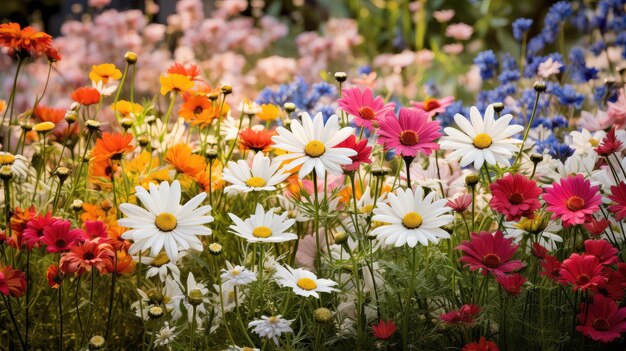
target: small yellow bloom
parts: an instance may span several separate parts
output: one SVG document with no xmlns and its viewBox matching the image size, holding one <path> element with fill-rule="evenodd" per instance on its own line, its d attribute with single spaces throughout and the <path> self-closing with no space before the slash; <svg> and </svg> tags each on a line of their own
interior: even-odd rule
<svg viewBox="0 0 626 351">
<path fill-rule="evenodd" d="M 55 128 L 55 124 L 53 122 L 45 121 L 47 122 L 42 122 L 34 125 L 32 130 L 36 132 L 38 132 L 43 133 L 48 132 Z"/>
<path fill-rule="evenodd" d="M 121 70 L 117 69 L 115 65 L 110 63 L 106 63 L 98 65 L 93 65 L 89 76 L 92 81 L 97 82 L 102 81 L 105 85 L 109 79 L 115 80 L 119 80 L 122 76 Z"/>
<path fill-rule="evenodd" d="M 119 101 L 111 106 L 113 110 L 118 112 L 119 113 L 124 116 L 128 116 L 132 113 L 133 114 L 138 114 L 142 112 L 143 110 L 143 106 L 139 104 L 123 100 L 119 100 Z"/>
<path fill-rule="evenodd" d="M 162 95 L 165 95 L 171 91 L 182 92 L 187 92 L 193 88 L 194 84 L 190 77 L 184 75 L 178 74 L 169 74 L 166 76 L 161 76 L 160 79 L 161 88 L 160 91 Z"/>
<path fill-rule="evenodd" d="M 261 111 L 256 115 L 263 121 L 272 121 L 276 120 L 279 116 L 280 114 L 280 110 L 276 105 L 270 104 L 262 104 L 261 107 Z"/>
<path fill-rule="evenodd" d="M 0 113 L 4 113 L 7 106 L 6 101 L 2 99 L 0 99 Z"/>
</svg>

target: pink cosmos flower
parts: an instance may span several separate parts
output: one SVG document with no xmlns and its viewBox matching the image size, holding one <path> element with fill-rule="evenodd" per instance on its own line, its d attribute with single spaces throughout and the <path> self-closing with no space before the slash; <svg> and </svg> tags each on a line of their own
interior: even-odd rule
<svg viewBox="0 0 626 351">
<path fill-rule="evenodd" d="M 373 147 L 367 146 L 369 140 L 365 139 L 361 139 L 357 143 L 355 135 L 350 135 L 347 139 L 336 145 L 335 147 L 342 148 L 349 148 L 356 151 L 358 153 L 354 156 L 351 156 L 352 164 L 346 165 L 341 166 L 344 172 L 350 172 L 357 171 L 359 168 L 361 163 L 371 163 L 370 155 Z"/>
<path fill-rule="evenodd" d="M 454 96 L 448 96 L 441 99 L 428 98 L 421 102 L 411 101 L 411 105 L 418 110 L 420 110 L 428 113 L 431 118 L 437 114 L 445 112 L 446 108 L 452 104 L 454 100 Z"/>
<path fill-rule="evenodd" d="M 603 270 L 604 266 L 600 264 L 600 260 L 595 255 L 590 255 L 573 253 L 569 258 L 563 261 L 560 270 L 560 283 L 567 285 L 571 284 L 574 291 L 580 290 L 585 291 L 590 288 L 595 288 L 604 285 L 608 279 L 603 274 Z"/>
<path fill-rule="evenodd" d="M 616 102 L 608 102 L 608 109 L 607 114 L 610 124 L 614 125 L 618 128 L 623 128 L 626 124 L 626 96 L 622 90 L 620 90 L 618 98 Z"/>
<path fill-rule="evenodd" d="M 585 223 L 593 219 L 593 214 L 598 211 L 601 203 L 601 196 L 598 190 L 598 186 L 591 186 L 590 181 L 585 179 L 582 173 L 578 175 L 560 179 L 559 183 L 554 183 L 553 187 L 547 188 L 543 198 L 548 205 L 547 210 L 553 213 L 552 219 L 560 218 L 562 220 L 564 227 Z"/>
<path fill-rule="evenodd" d="M 34 217 L 27 222 L 26 228 L 23 232 L 23 241 L 26 245 L 29 250 L 35 247 L 39 247 L 42 242 L 42 240 L 44 233 L 44 229 L 59 219 L 52 217 L 50 211 L 44 215 L 41 215 Z"/>
<path fill-rule="evenodd" d="M 618 263 L 618 249 L 616 248 L 606 240 L 596 240 L 590 239 L 584 241 L 585 251 L 586 254 L 596 256 L 599 260 L 601 265 L 612 265 Z"/>
<path fill-rule="evenodd" d="M 462 53 L 464 49 L 464 45 L 460 43 L 454 43 L 452 44 L 447 44 L 443 45 L 442 49 L 446 54 L 453 55 L 458 55 Z"/>
<path fill-rule="evenodd" d="M 578 318 L 581 325 L 576 326 L 576 330 L 586 336 L 602 343 L 609 343 L 621 337 L 621 333 L 626 332 L 626 307 L 619 308 L 619 306 L 615 301 L 600 294 L 593 295 L 593 302 L 588 305 L 582 302 Z"/>
<path fill-rule="evenodd" d="M 58 220 L 44 228 L 44 234 L 41 242 L 47 245 L 47 251 L 53 253 L 67 251 L 76 244 L 83 239 L 83 231 L 79 229 L 70 229 L 71 225 L 70 221 L 66 220 Z"/>
<path fill-rule="evenodd" d="M 473 32 L 473 27 L 464 23 L 455 23 L 457 24 L 452 24 L 447 27 L 445 35 L 456 40 L 467 40 L 472 36 Z"/>
<path fill-rule="evenodd" d="M 393 112 L 396 103 L 391 103 L 385 104 L 383 98 L 379 96 L 374 98 L 372 90 L 369 88 L 362 90 L 356 87 L 349 89 L 344 89 L 342 98 L 337 101 L 342 110 L 351 115 L 355 116 L 354 122 L 356 126 L 363 127 L 370 129 L 372 125 L 376 126 L 380 120 L 384 118 L 387 113 Z"/>
<path fill-rule="evenodd" d="M 490 187 L 493 196 L 490 202 L 490 206 L 497 212 L 506 215 L 506 221 L 519 221 L 522 217 L 533 218 L 534 211 L 541 207 L 539 200 L 542 191 L 533 180 L 531 180 L 520 174 L 508 174 L 508 175 L 495 181 Z"/>
<path fill-rule="evenodd" d="M 520 244 L 514 244 L 512 239 L 506 239 L 501 231 L 497 230 L 494 234 L 488 232 L 472 233 L 470 241 L 465 240 L 456 248 L 463 251 L 463 256 L 458 260 L 466 263 L 470 270 L 473 271 L 481 269 L 483 275 L 490 273 L 497 277 L 514 271 L 523 268 L 524 264 L 519 260 L 511 260 Z"/>
<path fill-rule="evenodd" d="M 528 280 L 518 273 L 514 273 L 514 274 L 498 276 L 496 279 L 498 283 L 507 293 L 511 295 L 516 296 L 520 294 L 522 285 Z"/>
<path fill-rule="evenodd" d="M 472 326 L 475 322 L 474 318 L 481 310 L 479 306 L 471 304 L 466 304 L 457 310 L 453 310 L 444 314 L 440 315 L 440 320 L 445 323 L 451 325 L 460 324 L 464 324 L 468 326 Z"/>
<path fill-rule="evenodd" d="M 560 73 L 560 69 L 564 66 L 559 62 L 552 59 L 554 58 L 548 58 L 547 60 L 541 63 L 538 67 L 538 75 L 546 79 L 553 75 Z"/>
<path fill-rule="evenodd" d="M 451 9 L 447 9 L 445 10 L 434 11 L 433 16 L 439 23 L 445 23 L 449 21 L 454 17 L 455 13 L 455 11 Z"/>
<path fill-rule="evenodd" d="M 379 135 L 378 143 L 383 144 L 386 149 L 395 149 L 397 153 L 403 156 L 416 156 L 419 152 L 429 156 L 433 150 L 438 150 L 440 145 L 435 142 L 441 135 L 439 121 L 432 121 L 426 112 L 408 108 L 401 108 L 399 114 L 399 118 L 389 116 L 379 122 L 380 128 L 376 131 Z"/>
</svg>

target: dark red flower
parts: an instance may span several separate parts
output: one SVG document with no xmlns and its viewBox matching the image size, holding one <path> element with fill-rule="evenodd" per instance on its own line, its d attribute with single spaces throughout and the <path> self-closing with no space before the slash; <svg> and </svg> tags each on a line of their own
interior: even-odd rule
<svg viewBox="0 0 626 351">
<path fill-rule="evenodd" d="M 490 202 L 490 206 L 499 213 L 506 215 L 506 221 L 519 221 L 521 217 L 533 218 L 534 211 L 540 207 L 539 197 L 542 191 L 533 180 L 531 180 L 520 174 L 510 174 L 497 180 L 490 185 L 490 188 L 493 196 Z"/>
<path fill-rule="evenodd" d="M 620 181 L 620 183 L 616 186 L 611 186 L 610 191 L 608 198 L 616 204 L 609 206 L 609 210 L 614 214 L 615 220 L 620 221 L 626 217 L 626 184 L 624 181 Z"/>
<path fill-rule="evenodd" d="M 26 275 L 22 271 L 15 269 L 11 265 L 4 267 L 0 267 L 0 293 L 6 296 L 20 297 L 25 293 L 26 289 Z"/>
<path fill-rule="evenodd" d="M 626 278 L 620 270 L 616 271 L 610 268 L 606 267 L 603 274 L 608 278 L 605 284 L 601 285 L 596 288 L 596 292 L 599 293 L 616 301 L 622 301 L 626 292 Z"/>
<path fill-rule="evenodd" d="M 606 283 L 607 278 L 602 274 L 603 268 L 598 257 L 591 255 L 581 255 L 574 253 L 561 264 L 560 275 L 560 282 L 566 284 L 571 284 L 574 290 L 580 290 L 584 291 L 590 288 L 594 288 L 605 283 Z"/>
<path fill-rule="evenodd" d="M 372 325 L 373 335 L 380 340 L 388 340 L 395 332 L 397 328 L 395 324 L 392 320 L 385 321 L 383 320 L 379 320 L 378 324 Z"/>
<path fill-rule="evenodd" d="M 472 201 L 472 196 L 469 194 L 464 194 L 459 196 L 452 200 L 448 200 L 447 206 L 454 210 L 456 212 L 461 213 L 463 212 L 471 205 Z"/>
<path fill-rule="evenodd" d="M 596 237 L 601 235 L 604 231 L 610 224 L 610 221 L 605 218 L 598 220 L 594 218 L 592 220 L 588 222 L 583 224 L 583 225 L 588 231 L 591 236 Z"/>
<path fill-rule="evenodd" d="M 591 255 L 596 256 L 600 260 L 600 264 L 605 265 L 610 265 L 618 263 L 618 250 L 614 247 L 606 240 L 595 240 L 591 239 L 584 242 L 585 248 L 585 253 Z"/>
<path fill-rule="evenodd" d="M 621 150 L 623 143 L 615 136 L 616 128 L 614 125 L 604 138 L 603 138 L 601 143 L 595 150 L 599 156 L 606 157 Z"/>
<path fill-rule="evenodd" d="M 106 224 L 103 221 L 97 220 L 96 221 L 86 220 L 84 226 L 84 231 L 86 239 L 94 239 L 99 238 L 104 239 L 108 239 L 108 236 Z"/>
<path fill-rule="evenodd" d="M 528 280 L 518 273 L 515 273 L 510 275 L 502 275 L 495 278 L 500 285 L 507 293 L 511 295 L 516 296 L 520 294 L 522 285 Z"/>
<path fill-rule="evenodd" d="M 621 337 L 621 333 L 626 332 L 626 307 L 619 308 L 615 301 L 600 294 L 593 295 L 593 302 L 588 305 L 582 302 L 578 318 L 581 325 L 577 326 L 576 330 L 580 332 L 584 335 L 596 341 L 603 343 L 609 343 Z"/>
<path fill-rule="evenodd" d="M 481 336 L 480 340 L 477 342 L 471 343 L 464 346 L 461 351 L 499 351 L 499 347 L 493 342 L 488 340 L 483 336 Z"/>
<path fill-rule="evenodd" d="M 543 269 L 539 274 L 552 280 L 558 282 L 561 278 L 560 272 L 561 266 L 561 262 L 555 257 L 550 255 L 546 255 L 542 261 L 541 259 L 541 265 Z"/>
<path fill-rule="evenodd" d="M 90 87 L 81 87 L 74 90 L 70 97 L 76 102 L 82 105 L 87 106 L 95 104 L 100 102 L 101 96 L 98 90 L 94 88 Z"/>
<path fill-rule="evenodd" d="M 357 142 L 355 135 L 350 135 L 349 137 L 334 147 L 339 148 L 348 148 L 353 150 L 357 152 L 356 156 L 351 156 L 352 164 L 346 165 L 341 165 L 342 169 L 346 172 L 350 172 L 358 170 L 361 163 L 371 163 L 370 155 L 373 147 L 367 146 L 367 139 L 362 139 Z"/>
<path fill-rule="evenodd" d="M 79 229 L 70 229 L 71 223 L 66 220 L 58 220 L 45 228 L 44 229 L 44 235 L 41 242 L 47 245 L 47 251 L 53 253 L 67 251 L 76 244 L 83 239 L 84 233 Z"/>
<path fill-rule="evenodd" d="M 531 254 L 535 257 L 540 259 L 544 259 L 549 252 L 550 251 L 540 244 L 536 242 L 535 241 L 532 245 L 531 250 Z"/>
<path fill-rule="evenodd" d="M 456 248 L 463 251 L 464 255 L 458 260 L 467 263 L 466 265 L 473 271 L 481 269 L 484 276 L 490 273 L 496 276 L 510 273 L 525 266 L 520 260 L 511 260 L 516 251 L 519 246 L 518 244 L 514 244 L 512 239 L 505 239 L 502 232 L 498 230 L 493 234 L 488 232 L 472 233 L 470 242 L 465 240 Z"/>
<path fill-rule="evenodd" d="M 464 324 L 468 326 L 474 325 L 475 321 L 474 317 L 481 311 L 480 307 L 476 305 L 470 304 L 466 304 L 457 310 L 453 310 L 447 313 L 440 315 L 440 320 L 445 323 L 451 325 Z"/>
</svg>

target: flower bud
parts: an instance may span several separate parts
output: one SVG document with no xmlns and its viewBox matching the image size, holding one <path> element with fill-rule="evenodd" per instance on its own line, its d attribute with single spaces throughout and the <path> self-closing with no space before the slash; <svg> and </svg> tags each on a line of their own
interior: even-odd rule
<svg viewBox="0 0 626 351">
<path fill-rule="evenodd" d="M 338 232 L 340 233 L 335 234 L 334 239 L 336 244 L 343 244 L 347 242 L 349 237 L 347 233 L 343 232 Z"/>
<path fill-rule="evenodd" d="M 161 303 L 161 302 L 163 299 L 163 295 L 160 290 L 159 290 L 155 288 L 150 288 L 152 289 L 148 290 L 147 295 L 150 300 L 156 303 Z"/>
<path fill-rule="evenodd" d="M 89 343 L 89 349 L 92 350 L 96 350 L 104 348 L 105 344 L 105 340 L 102 336 L 98 335 L 94 335 L 90 340 Z"/>
<path fill-rule="evenodd" d="M 296 105 L 294 103 L 288 102 L 284 104 L 283 107 L 287 113 L 291 113 L 295 111 L 296 109 Z"/>
<path fill-rule="evenodd" d="M 70 110 L 66 112 L 65 117 L 66 122 L 71 125 L 72 124 L 76 122 L 78 118 L 77 112 L 73 110 Z"/>
<path fill-rule="evenodd" d="M 131 51 L 127 51 L 124 57 L 127 63 L 130 64 L 134 64 L 136 63 L 138 58 L 136 53 Z"/>
<path fill-rule="evenodd" d="M 471 174 L 465 177 L 465 181 L 468 186 L 473 187 L 479 182 L 479 178 L 477 174 Z"/>
<path fill-rule="evenodd" d="M 503 111 L 504 107 L 505 107 L 503 103 L 501 102 L 497 102 L 493 104 L 493 107 L 494 111 L 498 113 Z"/>
<path fill-rule="evenodd" d="M 156 121 L 156 117 L 154 115 L 150 115 L 145 117 L 144 122 L 149 123 L 147 124 L 151 125 Z"/>
<path fill-rule="evenodd" d="M 62 184 L 69 176 L 70 172 L 70 171 L 67 167 L 58 167 L 55 171 L 54 173 L 59 179 Z"/>
<path fill-rule="evenodd" d="M 333 320 L 333 315 L 332 311 L 327 308 L 321 307 L 314 310 L 314 317 L 317 322 L 322 323 L 327 323 Z"/>
<path fill-rule="evenodd" d="M 25 132 L 28 132 L 32 130 L 33 128 L 33 124 L 29 121 L 25 121 L 21 123 L 20 124 L 21 129 Z"/>
<path fill-rule="evenodd" d="M 40 133 L 46 133 L 54 129 L 55 128 L 55 124 L 51 122 L 47 121 L 43 122 L 41 122 L 34 125 L 32 129 L 37 132 Z"/>
<path fill-rule="evenodd" d="M 150 142 L 150 138 L 146 135 L 141 135 L 136 138 L 137 140 L 137 141 L 142 148 L 146 147 Z"/>
<path fill-rule="evenodd" d="M 530 160 L 535 164 L 537 164 L 543 160 L 543 156 L 542 154 L 534 153 L 530 155 Z"/>
<path fill-rule="evenodd" d="M 83 201 L 79 199 L 74 199 L 70 206 L 75 212 L 81 211 L 83 207 Z"/>
<path fill-rule="evenodd" d="M 336 72 L 334 75 L 336 81 L 341 83 L 346 81 L 347 80 L 347 76 L 346 72 Z"/>
<path fill-rule="evenodd" d="M 218 155 L 218 154 L 217 150 L 210 148 L 205 151 L 205 157 L 209 160 L 211 161 L 215 159 Z"/>
<path fill-rule="evenodd" d="M 221 254 L 223 249 L 222 245 L 221 245 L 218 243 L 212 243 L 208 245 L 208 249 L 209 253 L 216 256 Z"/>
<path fill-rule="evenodd" d="M 227 95 L 231 94 L 233 91 L 233 90 L 232 86 L 228 85 L 223 85 L 221 88 L 221 90 L 222 94 Z"/>
<path fill-rule="evenodd" d="M 210 101 L 216 101 L 218 99 L 219 95 L 218 93 L 211 93 L 206 96 L 208 97 Z"/>
<path fill-rule="evenodd" d="M 126 118 L 122 118 L 120 122 L 121 126 L 126 130 L 130 129 L 132 127 L 133 123 L 133 119 L 132 119 L 128 117 L 124 117 Z"/>
<path fill-rule="evenodd" d="M 95 120 L 87 120 L 85 124 L 88 130 L 93 133 L 95 132 L 99 132 L 101 127 L 101 123 Z"/>
<path fill-rule="evenodd" d="M 164 312 L 162 308 L 158 306 L 153 306 L 149 308 L 148 312 L 148 316 L 152 319 L 157 319 L 163 316 Z"/>
<path fill-rule="evenodd" d="M 191 305 L 195 306 L 199 305 L 203 302 L 204 298 L 204 297 L 200 289 L 196 288 L 196 289 L 191 290 L 188 295 L 188 300 Z"/>
<path fill-rule="evenodd" d="M 0 178 L 5 181 L 8 181 L 13 178 L 13 171 L 10 165 L 5 165 L 1 167 L 0 168 Z"/>
<path fill-rule="evenodd" d="M 534 83 L 534 90 L 539 93 L 547 91 L 546 90 L 546 83 L 543 81 L 538 81 Z"/>
</svg>

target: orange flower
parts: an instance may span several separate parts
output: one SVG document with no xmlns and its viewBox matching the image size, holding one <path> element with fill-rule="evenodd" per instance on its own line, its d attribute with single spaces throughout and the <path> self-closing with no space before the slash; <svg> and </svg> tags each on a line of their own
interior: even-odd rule
<svg viewBox="0 0 626 351">
<path fill-rule="evenodd" d="M 29 26 L 22 29 L 18 23 L 12 23 L 0 24 L 0 46 L 8 48 L 10 55 L 19 55 L 25 57 L 37 57 L 45 55 L 52 61 L 58 61 L 60 58 L 57 51 L 52 46 L 52 37 L 46 33 L 37 31 L 32 27 Z"/>
<path fill-rule="evenodd" d="M 214 116 L 214 112 L 212 108 L 212 104 L 209 99 L 205 96 L 201 95 L 184 95 L 184 102 L 179 112 L 179 116 L 183 117 L 186 121 L 190 122 L 199 119 L 205 120 L 211 118 L 211 116 Z"/>
<path fill-rule="evenodd" d="M 6 238 L 7 243 L 12 247 L 19 249 L 22 245 L 22 233 L 26 228 L 27 224 L 36 214 L 34 206 L 29 207 L 31 208 L 26 209 L 16 208 L 10 220 L 11 232 L 11 237 Z"/>
<path fill-rule="evenodd" d="M 110 133 L 104 132 L 101 138 L 97 139 L 96 144 L 92 152 L 92 156 L 95 157 L 96 161 L 101 161 L 109 159 L 114 160 L 120 160 L 124 154 L 133 150 L 134 146 L 130 144 L 132 141 L 132 135 L 128 134 Z"/>
<path fill-rule="evenodd" d="M 71 98 L 76 102 L 82 105 L 87 106 L 98 103 L 100 100 L 101 96 L 98 90 L 94 88 L 90 87 L 79 87 L 71 94 Z"/>
<path fill-rule="evenodd" d="M 104 178 L 109 182 L 113 176 L 117 171 L 117 165 L 114 164 L 107 158 L 99 160 L 94 158 L 89 164 L 89 178 Z M 111 184 L 104 183 L 100 180 L 96 179 L 92 179 L 91 181 L 94 185 L 98 185 L 102 189 L 109 189 Z"/>
<path fill-rule="evenodd" d="M 36 118 L 37 118 L 42 122 L 51 122 L 57 125 L 61 122 L 64 122 L 65 114 L 66 114 L 66 110 L 59 108 L 55 108 L 49 107 L 42 105 L 38 105 L 33 112 Z"/>
<path fill-rule="evenodd" d="M 46 275 L 49 287 L 55 289 L 59 288 L 61 285 L 63 281 L 63 273 L 59 270 L 59 266 L 55 264 L 51 264 L 48 268 Z"/>
<path fill-rule="evenodd" d="M 106 85 L 110 79 L 115 80 L 119 80 L 122 76 L 121 70 L 117 69 L 115 65 L 110 63 L 105 63 L 98 65 L 93 65 L 89 76 L 92 81 L 97 82 L 102 81 Z"/>
<path fill-rule="evenodd" d="M 164 160 L 175 168 L 180 173 L 186 174 L 190 176 L 195 177 L 197 174 L 206 169 L 206 164 L 204 158 L 201 156 L 193 154 L 191 148 L 185 144 L 177 144 L 167 150 Z"/>
<path fill-rule="evenodd" d="M 119 113 L 125 117 L 129 117 L 131 113 L 134 115 L 141 113 L 143 110 L 143 106 L 139 104 L 130 102 L 125 100 L 119 100 L 119 101 L 111 106 L 114 111 Z"/>
<path fill-rule="evenodd" d="M 272 140 L 272 136 L 276 135 L 276 131 L 264 129 L 258 130 L 254 130 L 251 128 L 246 128 L 240 132 L 239 137 L 240 137 L 239 142 L 240 148 L 244 151 L 251 150 L 255 152 L 261 151 L 266 152 L 270 150 L 273 144 Z"/>
<path fill-rule="evenodd" d="M 183 65 L 179 63 L 174 63 L 168 68 L 167 73 L 170 74 L 177 74 L 189 77 L 192 80 L 197 80 L 197 77 L 201 74 L 200 70 L 198 66 L 193 64 L 189 65 L 187 68 Z"/>
<path fill-rule="evenodd" d="M 257 117 L 263 121 L 267 122 L 276 120 L 279 116 L 280 114 L 280 110 L 276 105 L 270 104 L 263 104 L 260 106 L 261 110 L 258 114 L 257 112 Z"/>
<path fill-rule="evenodd" d="M 60 261 L 60 269 L 65 273 L 75 273 L 79 276 L 86 271 L 89 272 L 94 268 L 98 270 L 102 274 L 107 273 L 107 268 L 112 264 L 114 255 L 113 248 L 112 246 L 101 238 L 96 238 L 91 240 L 87 240 L 82 243 L 71 248 L 70 251 L 64 254 Z"/>
<path fill-rule="evenodd" d="M 211 174 L 211 178 L 209 178 L 209 172 L 205 171 L 200 172 L 194 179 L 205 192 L 214 191 L 223 189 L 226 183 L 222 177 L 222 167 L 220 162 L 213 162 Z"/>
<path fill-rule="evenodd" d="M 210 126 L 213 121 L 220 113 L 220 105 L 216 103 L 207 110 L 210 111 L 206 114 L 197 115 L 195 119 L 190 122 L 194 126 L 198 126 L 201 128 Z M 230 108 L 227 103 L 222 106 L 221 114 L 222 118 L 228 115 Z"/>
<path fill-rule="evenodd" d="M 166 76 L 164 75 L 160 77 L 160 81 L 161 87 L 160 91 L 162 95 L 165 95 L 171 91 L 186 93 L 186 92 L 190 92 L 194 85 L 193 81 L 191 80 L 189 76 L 180 74 L 169 74 Z"/>
<path fill-rule="evenodd" d="M 120 250 L 121 251 L 116 251 L 117 260 L 117 264 L 113 261 L 109 264 L 107 268 L 108 272 L 112 272 L 115 271 L 119 274 L 129 274 L 133 272 L 135 266 L 135 262 L 133 261 L 132 257 L 125 252 Z"/>
</svg>

